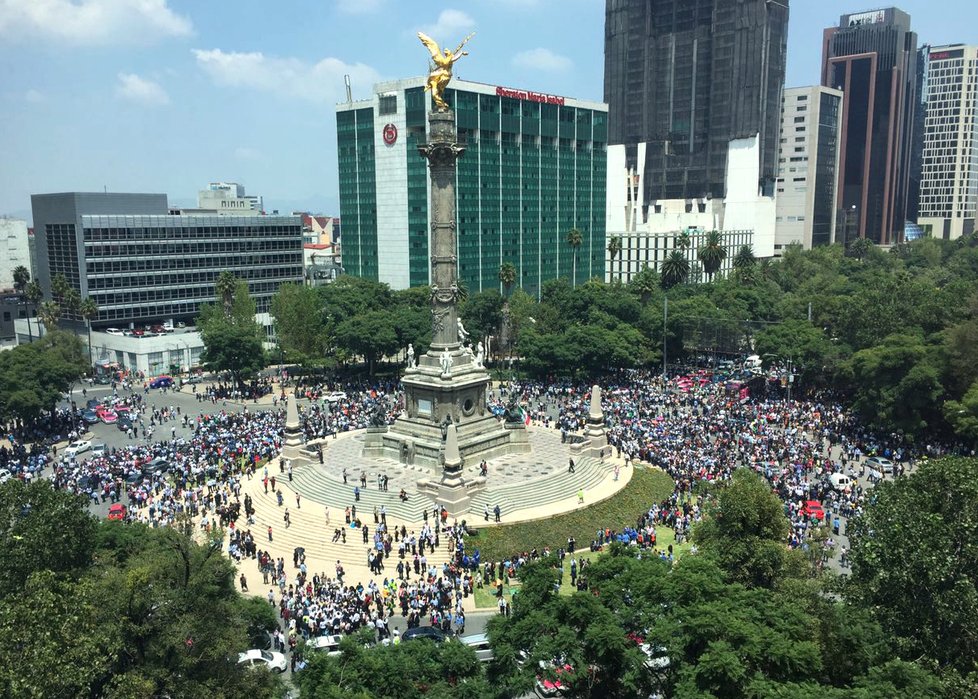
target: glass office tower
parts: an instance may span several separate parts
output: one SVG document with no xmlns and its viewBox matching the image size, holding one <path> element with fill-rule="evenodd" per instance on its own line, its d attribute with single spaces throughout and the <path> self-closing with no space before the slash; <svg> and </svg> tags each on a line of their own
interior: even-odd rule
<svg viewBox="0 0 978 699">
<path fill-rule="evenodd" d="M 457 162 L 456 188 L 458 269 L 461 282 L 472 292 L 500 288 L 499 267 L 507 261 L 517 267 L 517 285 L 536 297 L 545 280 L 562 277 L 582 283 L 592 277 L 604 277 L 607 108 L 604 104 L 454 79 L 445 96 L 455 114 L 459 141 L 467 150 Z M 345 272 L 385 282 L 397 289 L 429 283 L 429 186 L 426 162 L 416 148 L 427 141 L 427 113 L 431 106 L 422 77 L 377 84 L 371 99 L 336 106 L 340 202 Z M 568 232 L 576 227 L 584 241 L 576 250 L 567 243 Z"/>
</svg>

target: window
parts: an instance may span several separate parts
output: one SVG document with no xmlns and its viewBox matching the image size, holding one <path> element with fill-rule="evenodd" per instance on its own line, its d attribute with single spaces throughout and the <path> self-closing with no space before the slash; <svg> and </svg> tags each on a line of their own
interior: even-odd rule
<svg viewBox="0 0 978 699">
<path fill-rule="evenodd" d="M 379 98 L 379 108 L 378 106 L 379 115 L 384 115 L 395 114 L 397 111 L 397 94 L 391 94 L 389 95 L 381 95 Z"/>
<path fill-rule="evenodd" d="M 799 117 L 794 117 L 794 123 L 801 123 L 805 121 L 805 116 L 797 116 Z"/>
</svg>

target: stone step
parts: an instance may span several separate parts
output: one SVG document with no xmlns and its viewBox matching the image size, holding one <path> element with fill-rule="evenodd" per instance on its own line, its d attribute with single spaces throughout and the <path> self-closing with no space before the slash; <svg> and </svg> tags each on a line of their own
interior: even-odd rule
<svg viewBox="0 0 978 699">
<path fill-rule="evenodd" d="M 407 502 L 400 501 L 399 490 L 379 491 L 374 483 L 370 483 L 367 488 L 360 488 L 360 502 L 356 503 L 353 491 L 355 484 L 352 480 L 345 486 L 341 480 L 335 480 L 324 475 L 305 468 L 293 474 L 295 488 L 305 496 L 336 508 L 344 508 L 348 505 L 358 504 L 358 509 L 371 514 L 374 507 L 385 506 L 389 516 L 410 522 L 421 521 L 424 509 L 431 510 L 434 504 L 426 497 L 411 491 Z"/>
<path fill-rule="evenodd" d="M 601 482 L 610 475 L 610 467 L 595 459 L 580 459 L 573 474 L 564 473 L 545 479 L 529 481 L 525 484 L 515 484 L 480 493 L 473 497 L 469 511 L 474 515 L 482 515 L 486 505 L 491 511 L 497 503 L 504 512 L 511 512 L 539 505 L 543 503 L 574 497 L 580 489 L 587 490 Z"/>
</svg>

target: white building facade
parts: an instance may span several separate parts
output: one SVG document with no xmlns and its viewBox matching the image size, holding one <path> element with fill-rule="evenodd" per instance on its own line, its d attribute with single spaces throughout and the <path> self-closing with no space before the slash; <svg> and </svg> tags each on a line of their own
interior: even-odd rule
<svg viewBox="0 0 978 699">
<path fill-rule="evenodd" d="M 944 239 L 954 239 L 972 234 L 975 229 L 976 207 L 978 203 L 978 46 L 957 45 L 931 47 L 929 55 L 926 90 L 926 109 L 924 126 L 919 218 L 917 222 L 927 235 Z"/>
<path fill-rule="evenodd" d="M 2 217 L 0 221 L 0 291 L 14 289 L 13 271 L 19 266 L 24 266 L 30 272 L 33 280 L 33 272 L 30 254 L 27 222 L 21 219 Z"/>
<path fill-rule="evenodd" d="M 785 247 L 793 243 L 801 244 L 806 249 L 836 242 L 838 170 L 842 123 L 840 118 L 843 95 L 841 91 L 821 86 L 785 88 L 783 101 L 779 164 L 776 195 L 775 256 L 780 257 Z"/>
<path fill-rule="evenodd" d="M 198 191 L 198 209 L 205 211 L 213 211 L 219 214 L 250 215 L 258 216 L 263 213 L 263 202 L 261 196 L 246 195 L 244 186 L 240 184 L 231 182 L 211 182 L 207 189 Z"/>
<path fill-rule="evenodd" d="M 672 250 L 682 245 L 688 235 L 690 245 L 685 249 L 692 268 L 690 281 L 704 281 L 696 255 L 709 231 L 720 231 L 727 254 L 719 273 L 721 277 L 731 271 L 734 258 L 741 247 L 750 246 L 756 258 L 773 257 L 775 232 L 775 198 L 762 193 L 760 185 L 760 147 L 758 135 L 729 141 L 726 161 L 725 194 L 723 199 L 710 198 L 643 201 L 644 188 L 642 169 L 627 168 L 626 145 L 612 145 L 608 147 L 607 219 L 606 236 L 620 239 L 621 250 L 614 259 L 606 252 L 606 280 L 626 283 L 645 266 L 658 271 L 662 263 Z M 640 142 L 637 146 L 637 162 L 644 163 L 647 144 Z"/>
</svg>

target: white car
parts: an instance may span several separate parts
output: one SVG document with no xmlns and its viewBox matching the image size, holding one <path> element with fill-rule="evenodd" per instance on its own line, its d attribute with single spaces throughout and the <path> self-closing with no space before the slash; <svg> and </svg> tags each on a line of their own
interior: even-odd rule
<svg viewBox="0 0 978 699">
<path fill-rule="evenodd" d="M 8 469 L 4 468 L 0 468 L 0 484 L 6 483 L 7 481 L 11 479 L 12 475 Z"/>
<path fill-rule="evenodd" d="M 126 335 L 122 329 L 116 328 L 108 328 L 105 332 L 109 334 L 120 336 Z"/>
<path fill-rule="evenodd" d="M 881 457 L 870 457 L 865 464 L 868 468 L 879 471 L 885 474 L 892 474 L 894 471 L 894 465 L 891 460 Z"/>
<path fill-rule="evenodd" d="M 263 665 L 270 669 L 283 674 L 287 668 L 287 662 L 285 657 L 282 653 L 257 649 L 253 649 L 239 654 L 238 661 L 238 665 L 242 665 L 248 667 L 255 667 Z"/>
<path fill-rule="evenodd" d="M 306 641 L 306 648 L 318 651 L 326 651 L 328 655 L 340 655 L 339 645 L 342 635 L 324 635 L 311 638 Z"/>
<path fill-rule="evenodd" d="M 338 391 L 337 392 L 333 392 L 325 396 L 325 400 L 329 402 L 339 402 L 347 400 L 347 393 Z"/>
<path fill-rule="evenodd" d="M 87 440 L 79 440 L 70 443 L 65 449 L 64 452 L 65 456 L 75 456 L 91 449 L 92 443 Z"/>
</svg>

